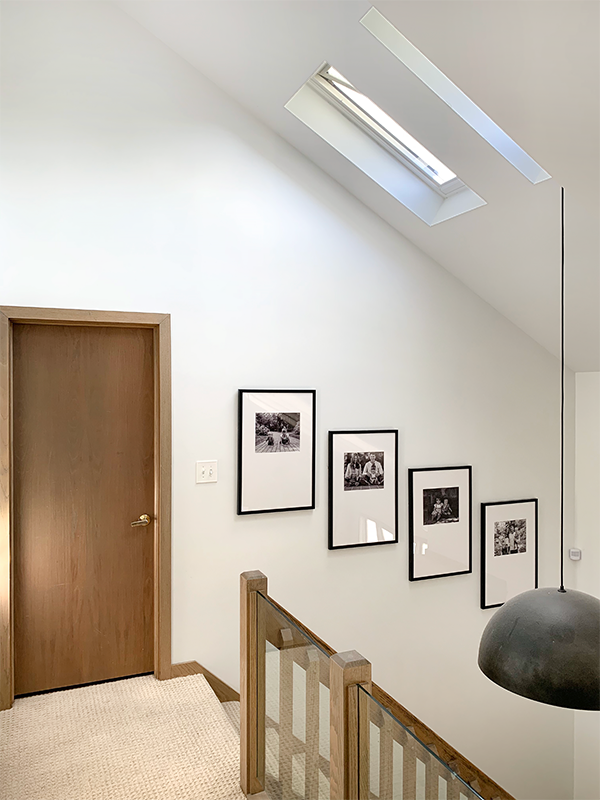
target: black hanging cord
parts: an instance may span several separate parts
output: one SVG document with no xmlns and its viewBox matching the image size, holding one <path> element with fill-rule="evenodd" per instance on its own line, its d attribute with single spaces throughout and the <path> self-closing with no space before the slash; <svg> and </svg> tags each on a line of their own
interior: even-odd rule
<svg viewBox="0 0 600 800">
<path fill-rule="evenodd" d="M 561 187 L 561 402 L 560 425 L 561 430 L 560 461 L 560 537 L 561 559 L 561 579 L 559 592 L 565 593 L 564 582 L 564 432 L 565 376 L 565 358 L 564 349 L 565 335 L 564 331 L 565 325 L 565 286 L 564 211 L 564 187 Z"/>
</svg>

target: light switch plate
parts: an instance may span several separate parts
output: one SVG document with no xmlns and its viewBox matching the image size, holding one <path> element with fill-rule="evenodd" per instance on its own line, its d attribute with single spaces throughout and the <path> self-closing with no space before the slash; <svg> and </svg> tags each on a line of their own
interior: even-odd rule
<svg viewBox="0 0 600 800">
<path fill-rule="evenodd" d="M 582 556 L 582 551 L 578 548 L 570 548 L 569 551 L 569 555 L 570 559 L 574 561 L 578 561 L 581 560 Z"/>
<path fill-rule="evenodd" d="M 217 482 L 217 466 L 218 462 L 215 460 L 210 461 L 196 461 L 196 484 L 200 483 Z"/>
</svg>

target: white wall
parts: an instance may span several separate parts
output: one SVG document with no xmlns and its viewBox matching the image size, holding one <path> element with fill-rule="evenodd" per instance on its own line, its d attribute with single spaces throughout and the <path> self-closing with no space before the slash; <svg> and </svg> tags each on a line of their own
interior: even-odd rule
<svg viewBox="0 0 600 800">
<path fill-rule="evenodd" d="M 600 598 L 600 520 L 597 509 L 600 480 L 600 373 L 580 373 L 576 374 L 575 501 L 575 535 L 572 546 L 582 549 L 582 559 L 575 567 L 575 588 Z M 600 715 L 596 712 L 575 712 L 575 799 L 580 800 L 598 800 L 600 796 Z"/>
<path fill-rule="evenodd" d="M 476 664 L 479 637 L 492 612 L 479 610 L 479 502 L 537 496 L 540 501 L 540 585 L 557 584 L 558 452 L 558 368 L 552 357 L 220 92 L 179 57 L 108 4 L 3 1 L 2 235 L 0 298 L 2 304 L 170 312 L 173 325 L 173 661 L 196 659 L 233 685 L 238 685 L 238 573 L 259 568 L 269 576 L 271 593 L 338 650 L 356 648 L 374 663 L 374 679 L 521 800 L 564 800 L 573 796 L 573 712 L 540 705 L 504 692 L 481 675 Z M 235 513 L 236 402 L 239 387 L 316 387 L 318 402 L 317 510 L 239 517 Z M 400 432 L 400 544 L 333 552 L 327 551 L 326 442 L 329 428 L 396 426 Z M 406 468 L 473 464 L 474 574 L 412 584 L 407 581 Z M 194 484 L 194 461 L 219 459 L 219 483 Z"/>
</svg>

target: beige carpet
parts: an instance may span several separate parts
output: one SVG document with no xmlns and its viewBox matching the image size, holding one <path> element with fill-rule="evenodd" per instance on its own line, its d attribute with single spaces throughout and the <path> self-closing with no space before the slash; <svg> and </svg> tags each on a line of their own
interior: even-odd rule
<svg viewBox="0 0 600 800">
<path fill-rule="evenodd" d="M 224 711 L 202 674 L 160 682 L 148 676 L 19 699 L 11 710 L 0 712 L 0 800 L 242 800 L 244 796 L 239 788 L 239 739 Z"/>
<path fill-rule="evenodd" d="M 240 705 L 239 701 L 232 701 L 230 702 L 226 702 L 221 704 L 235 732 L 239 741 L 240 735 L 241 722 L 240 719 Z"/>
</svg>

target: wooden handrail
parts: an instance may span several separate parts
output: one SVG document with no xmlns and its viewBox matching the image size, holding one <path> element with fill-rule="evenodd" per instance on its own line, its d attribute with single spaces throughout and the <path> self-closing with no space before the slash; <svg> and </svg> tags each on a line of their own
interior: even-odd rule
<svg viewBox="0 0 600 800">
<path fill-rule="evenodd" d="M 438 735 L 380 687 L 373 682 L 373 697 L 407 728 L 412 731 L 418 739 L 431 749 L 456 773 L 479 794 L 486 800 L 516 800 L 507 792 L 478 768 L 470 761 Z"/>
<path fill-rule="evenodd" d="M 426 746 L 430 749 L 481 796 L 485 800 L 515 800 L 515 798 L 500 786 L 407 709 L 376 684 L 372 683 L 372 696 L 407 728 Z M 336 655 L 336 651 L 287 610 L 271 597 L 267 596 L 268 600 L 277 608 L 279 612 L 293 622 L 307 637 L 311 639 L 330 657 Z M 271 639 L 268 633 L 266 638 Z"/>
<path fill-rule="evenodd" d="M 301 631 L 315 642 L 320 648 L 326 652 L 328 656 L 333 656 L 338 652 L 334 649 L 312 631 L 282 606 L 273 598 L 271 596 L 267 595 L 268 600 L 285 616 L 293 622 Z"/>
</svg>

